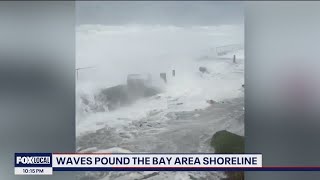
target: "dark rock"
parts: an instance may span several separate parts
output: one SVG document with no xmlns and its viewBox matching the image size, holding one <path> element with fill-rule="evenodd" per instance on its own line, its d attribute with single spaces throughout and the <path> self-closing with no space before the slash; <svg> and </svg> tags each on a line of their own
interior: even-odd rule
<svg viewBox="0 0 320 180">
<path fill-rule="evenodd" d="M 227 176 L 228 177 L 224 179 L 226 180 L 242 180 L 246 179 L 244 177 L 244 172 L 242 171 L 227 171 L 229 172 L 225 172 Z"/>
<path fill-rule="evenodd" d="M 199 71 L 202 73 L 209 73 L 209 72 L 206 67 L 199 67 Z"/>
<path fill-rule="evenodd" d="M 216 103 L 216 101 L 212 100 L 206 100 L 208 101 L 205 101 L 211 105 Z"/>
<path fill-rule="evenodd" d="M 118 108 L 119 107 L 127 104 L 130 103 L 129 97 L 128 94 L 128 90 L 126 85 L 120 85 L 116 86 L 104 89 L 96 96 L 95 95 L 95 100 L 104 104 L 106 104 L 109 110 L 113 110 Z"/>
<path fill-rule="evenodd" d="M 123 106 L 125 106 L 141 98 L 154 96 L 160 92 L 160 90 L 154 87 L 149 87 L 142 84 L 138 84 L 132 85 L 131 83 L 131 86 L 124 85 L 120 85 L 108 88 L 106 88 L 102 90 L 94 97 L 95 103 L 95 105 L 91 106 L 97 111 L 105 111 L 105 107 L 107 107 L 107 110 L 111 111 Z"/>
<path fill-rule="evenodd" d="M 214 134 L 211 140 L 211 146 L 214 147 L 216 153 L 225 153 L 227 154 L 244 153 L 244 137 L 232 133 L 225 130 L 221 130 L 223 131 L 218 131 L 218 132 Z"/>
<path fill-rule="evenodd" d="M 222 153 L 233 154 L 240 153 L 238 154 L 244 153 L 244 137 L 235 134 L 227 131 L 225 129 L 214 134 L 211 140 L 211 146 L 214 147 L 216 153 Z M 226 173 L 227 177 L 225 180 L 244 180 L 244 172 L 242 171 L 228 171 L 224 173 Z"/>
</svg>

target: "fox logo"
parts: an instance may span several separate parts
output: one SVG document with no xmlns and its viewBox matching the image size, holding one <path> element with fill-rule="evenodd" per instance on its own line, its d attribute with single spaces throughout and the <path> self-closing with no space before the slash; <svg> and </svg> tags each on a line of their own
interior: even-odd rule
<svg viewBox="0 0 320 180">
<path fill-rule="evenodd" d="M 17 156 L 16 159 L 16 163 L 19 164 L 50 164 L 50 157 L 42 156 L 36 156 L 38 157 L 32 156 Z"/>
</svg>

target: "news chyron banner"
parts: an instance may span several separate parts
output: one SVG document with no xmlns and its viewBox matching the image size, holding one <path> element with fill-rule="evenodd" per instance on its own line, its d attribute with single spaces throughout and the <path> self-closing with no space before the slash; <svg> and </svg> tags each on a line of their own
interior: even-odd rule
<svg viewBox="0 0 320 180">
<path fill-rule="evenodd" d="M 48 153 L 15 153 L 15 175 L 51 175 L 56 171 L 211 171 L 244 170 L 248 168 L 262 168 L 262 154 L 164 154 L 158 153 L 160 154 L 112 153 L 91 153 L 87 154 L 83 153 L 68 154 Z"/>
</svg>

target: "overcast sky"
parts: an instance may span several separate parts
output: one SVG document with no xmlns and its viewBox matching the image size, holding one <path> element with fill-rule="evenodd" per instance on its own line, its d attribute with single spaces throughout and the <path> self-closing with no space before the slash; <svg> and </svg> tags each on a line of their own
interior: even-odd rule
<svg viewBox="0 0 320 180">
<path fill-rule="evenodd" d="M 204 1 L 199 2 L 195 1 L 132 1 L 134 2 L 124 1 L 117 2 L 115 1 L 76 1 L 76 13 L 77 25 L 86 24 L 122 25 L 125 24 L 150 24 L 173 25 L 181 26 L 196 25 L 213 25 L 236 24 L 243 24 L 244 10 L 244 3 L 239 1 L 231 2 L 226 2 Z"/>
</svg>

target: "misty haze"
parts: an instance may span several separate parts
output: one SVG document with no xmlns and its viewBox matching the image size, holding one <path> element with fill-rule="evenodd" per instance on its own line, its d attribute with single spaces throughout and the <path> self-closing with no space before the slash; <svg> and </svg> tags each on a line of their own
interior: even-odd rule
<svg viewBox="0 0 320 180">
<path fill-rule="evenodd" d="M 244 145 L 235 140 L 229 139 L 236 137 L 243 143 L 244 129 L 244 49 L 243 4 L 239 2 L 106 2 L 77 2 L 76 57 L 76 122 L 77 152 L 97 152 L 128 153 L 132 152 L 163 153 L 241 153 Z M 222 179 L 234 177 L 241 179 L 244 174 L 227 174 L 223 172 L 92 172 L 79 175 L 80 180 L 89 180 L 174 179 L 211 179 Z M 234 151 L 224 148 L 214 139 L 219 136 L 223 136 L 228 142 Z"/>
</svg>

